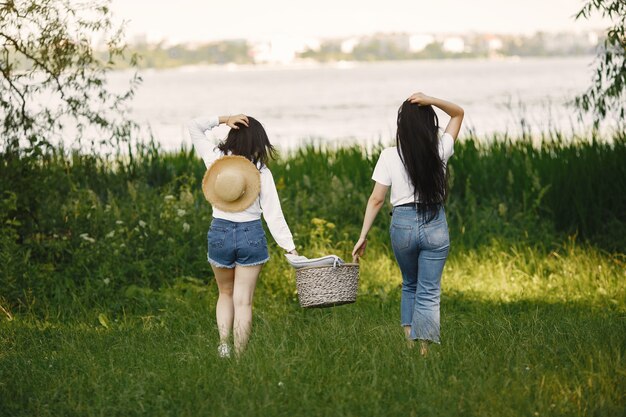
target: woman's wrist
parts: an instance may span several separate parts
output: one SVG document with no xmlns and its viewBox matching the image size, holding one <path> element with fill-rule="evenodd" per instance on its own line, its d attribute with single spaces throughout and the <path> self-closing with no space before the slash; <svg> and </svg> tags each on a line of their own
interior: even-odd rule
<svg viewBox="0 0 626 417">
<path fill-rule="evenodd" d="M 424 105 L 435 105 L 435 103 L 437 100 L 438 99 L 432 96 L 424 95 Z"/>
<path fill-rule="evenodd" d="M 219 124 L 226 124 L 229 120 L 231 116 L 219 116 L 218 120 L 219 122 Z"/>
</svg>

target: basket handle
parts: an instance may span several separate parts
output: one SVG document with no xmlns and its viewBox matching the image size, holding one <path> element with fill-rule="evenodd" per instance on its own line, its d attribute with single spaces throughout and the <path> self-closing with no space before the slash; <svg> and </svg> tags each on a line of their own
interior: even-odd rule
<svg viewBox="0 0 626 417">
<path fill-rule="evenodd" d="M 337 255 L 336 257 L 335 255 L 333 263 L 333 268 L 335 268 L 339 265 L 340 259 Z M 341 262 L 343 262 L 342 260 Z"/>
</svg>

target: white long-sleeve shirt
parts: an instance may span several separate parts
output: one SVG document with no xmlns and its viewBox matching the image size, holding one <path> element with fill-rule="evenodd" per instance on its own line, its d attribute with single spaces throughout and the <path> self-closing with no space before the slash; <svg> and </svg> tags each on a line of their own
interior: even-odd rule
<svg viewBox="0 0 626 417">
<path fill-rule="evenodd" d="M 291 251 L 295 249 L 293 238 L 282 211 L 278 194 L 271 171 L 264 165 L 258 164 L 261 180 L 261 187 L 260 194 L 252 205 L 242 212 L 225 212 L 213 206 L 213 217 L 235 222 L 243 222 L 257 220 L 263 216 L 274 239 L 279 246 L 287 251 Z M 224 155 L 204 133 L 219 125 L 219 118 L 215 116 L 210 118 L 199 117 L 192 120 L 187 124 L 194 148 L 198 154 L 204 160 L 207 170 L 214 161 Z"/>
</svg>

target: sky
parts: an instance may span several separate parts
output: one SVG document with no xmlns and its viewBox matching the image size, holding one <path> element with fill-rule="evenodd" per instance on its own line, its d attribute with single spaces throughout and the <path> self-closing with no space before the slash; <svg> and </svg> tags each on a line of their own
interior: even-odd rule
<svg viewBox="0 0 626 417">
<path fill-rule="evenodd" d="M 171 43 L 220 40 L 225 39 L 265 39 L 284 36 L 311 38 L 347 37 L 354 35 L 364 35 L 380 32 L 447 33 L 461 34 L 466 32 L 517 33 L 529 34 L 539 30 L 553 32 L 605 28 L 608 22 L 596 17 L 589 21 L 575 21 L 573 17 L 583 4 L 581 0 L 407 0 L 317 0 L 313 1 L 283 0 L 258 0 L 254 1 L 236 0 L 221 1 L 203 0 L 112 0 L 112 10 L 118 20 L 127 20 L 127 34 L 130 40 L 137 36 L 145 35 L 150 42 L 163 41 Z"/>
</svg>

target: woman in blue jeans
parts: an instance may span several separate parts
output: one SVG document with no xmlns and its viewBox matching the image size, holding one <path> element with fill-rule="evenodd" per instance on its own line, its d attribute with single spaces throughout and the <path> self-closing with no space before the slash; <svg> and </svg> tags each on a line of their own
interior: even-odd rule
<svg viewBox="0 0 626 417">
<path fill-rule="evenodd" d="M 390 231 L 392 247 L 402 273 L 401 324 L 411 345 L 415 339 L 420 341 L 420 354 L 427 355 L 429 342 L 440 343 L 440 306 L 441 276 L 449 249 L 449 234 L 443 205 L 447 190 L 446 164 L 454 150 L 454 143 L 459 133 L 464 115 L 463 109 L 456 104 L 420 93 L 414 93 L 402 104 L 398 112 L 396 146 L 383 150 L 372 175 L 375 185 L 367 205 L 360 237 L 353 250 L 353 257 L 357 258 L 364 255 L 367 243 L 367 235 L 377 214 L 383 205 L 388 189 L 391 188 L 392 219 Z M 443 134 L 439 135 L 438 118 L 432 106 L 437 107 L 449 115 L 450 119 Z"/>
</svg>

